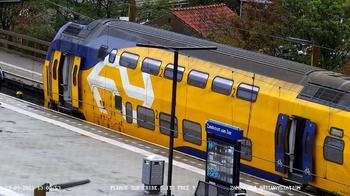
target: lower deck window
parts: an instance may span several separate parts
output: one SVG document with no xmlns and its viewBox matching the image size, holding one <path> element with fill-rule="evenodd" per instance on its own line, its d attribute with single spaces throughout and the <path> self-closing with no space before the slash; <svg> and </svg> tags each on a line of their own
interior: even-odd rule
<svg viewBox="0 0 350 196">
<path fill-rule="evenodd" d="M 335 162 L 333 163 L 343 164 L 343 160 L 344 148 L 345 145 L 343 140 L 338 139 L 327 136 L 324 143 L 324 158 L 328 161 Z"/>
<path fill-rule="evenodd" d="M 187 120 L 183 120 L 183 136 L 184 140 L 194 144 L 201 145 L 202 141 L 201 125 L 198 123 Z"/>
<path fill-rule="evenodd" d="M 152 130 L 156 129 L 155 128 L 155 118 L 154 111 L 151 109 L 145 107 L 139 106 L 137 108 L 137 124 L 141 127 Z"/>
<path fill-rule="evenodd" d="M 160 119 L 159 124 L 160 122 L 160 131 L 162 134 L 169 135 L 170 133 L 170 124 L 171 116 L 167 114 L 163 113 L 160 113 L 159 117 Z M 175 116 L 175 124 L 174 133 L 174 137 L 178 137 L 178 132 L 177 119 Z"/>
<path fill-rule="evenodd" d="M 252 160 L 252 143 L 250 139 L 248 138 L 244 138 L 241 143 L 241 158 L 245 160 L 250 161 Z"/>
</svg>

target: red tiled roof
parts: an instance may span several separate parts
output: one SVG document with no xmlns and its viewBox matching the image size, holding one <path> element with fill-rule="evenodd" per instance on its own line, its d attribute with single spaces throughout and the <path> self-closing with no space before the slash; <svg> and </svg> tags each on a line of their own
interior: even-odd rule
<svg viewBox="0 0 350 196">
<path fill-rule="evenodd" d="M 172 11 L 173 16 L 174 15 L 192 28 L 200 34 L 205 37 L 219 28 L 218 21 L 226 22 L 233 19 L 236 15 L 229 7 L 224 4 L 213 4 L 215 5 L 201 6 L 182 8 L 177 8 Z"/>
</svg>

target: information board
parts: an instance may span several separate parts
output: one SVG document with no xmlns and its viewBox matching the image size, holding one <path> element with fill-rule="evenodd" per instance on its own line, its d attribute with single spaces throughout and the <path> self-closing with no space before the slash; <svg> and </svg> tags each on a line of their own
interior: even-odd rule
<svg viewBox="0 0 350 196">
<path fill-rule="evenodd" d="M 207 172 L 207 176 L 213 179 L 215 179 L 222 182 L 230 184 L 233 184 L 233 177 L 234 167 L 233 169 L 234 163 L 233 165 L 234 159 L 234 146 L 215 140 L 209 138 L 208 143 Z"/>
</svg>

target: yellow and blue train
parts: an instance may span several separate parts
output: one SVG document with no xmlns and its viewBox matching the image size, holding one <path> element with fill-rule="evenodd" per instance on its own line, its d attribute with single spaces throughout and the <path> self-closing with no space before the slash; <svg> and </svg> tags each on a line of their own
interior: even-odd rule
<svg viewBox="0 0 350 196">
<path fill-rule="evenodd" d="M 68 23 L 61 28 L 52 42 L 45 61 L 43 71 L 45 106 L 76 115 L 86 120 L 141 139 L 164 146 L 168 145 L 169 137 L 173 59 L 173 53 L 165 50 L 137 47 L 135 43 L 147 43 L 177 46 L 218 46 L 216 51 L 184 51 L 179 57 L 175 138 L 174 146 L 176 150 L 202 158 L 206 155 L 206 140 L 205 121 L 213 120 L 236 126 L 243 130 L 241 170 L 273 181 L 286 180 L 310 186 L 336 194 L 350 195 L 350 143 L 348 129 L 350 129 L 350 77 L 318 68 L 219 44 L 138 24 L 115 20 L 100 20 L 87 24 Z"/>
</svg>

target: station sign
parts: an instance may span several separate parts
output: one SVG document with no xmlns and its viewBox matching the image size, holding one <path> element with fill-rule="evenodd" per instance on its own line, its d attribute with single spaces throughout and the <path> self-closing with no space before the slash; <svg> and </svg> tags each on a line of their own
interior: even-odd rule
<svg viewBox="0 0 350 196">
<path fill-rule="evenodd" d="M 231 140 L 239 140 L 243 139 L 243 132 L 240 128 L 233 126 L 220 122 L 213 120 L 208 120 L 206 123 L 206 129 L 207 133 L 219 136 Z"/>
</svg>

